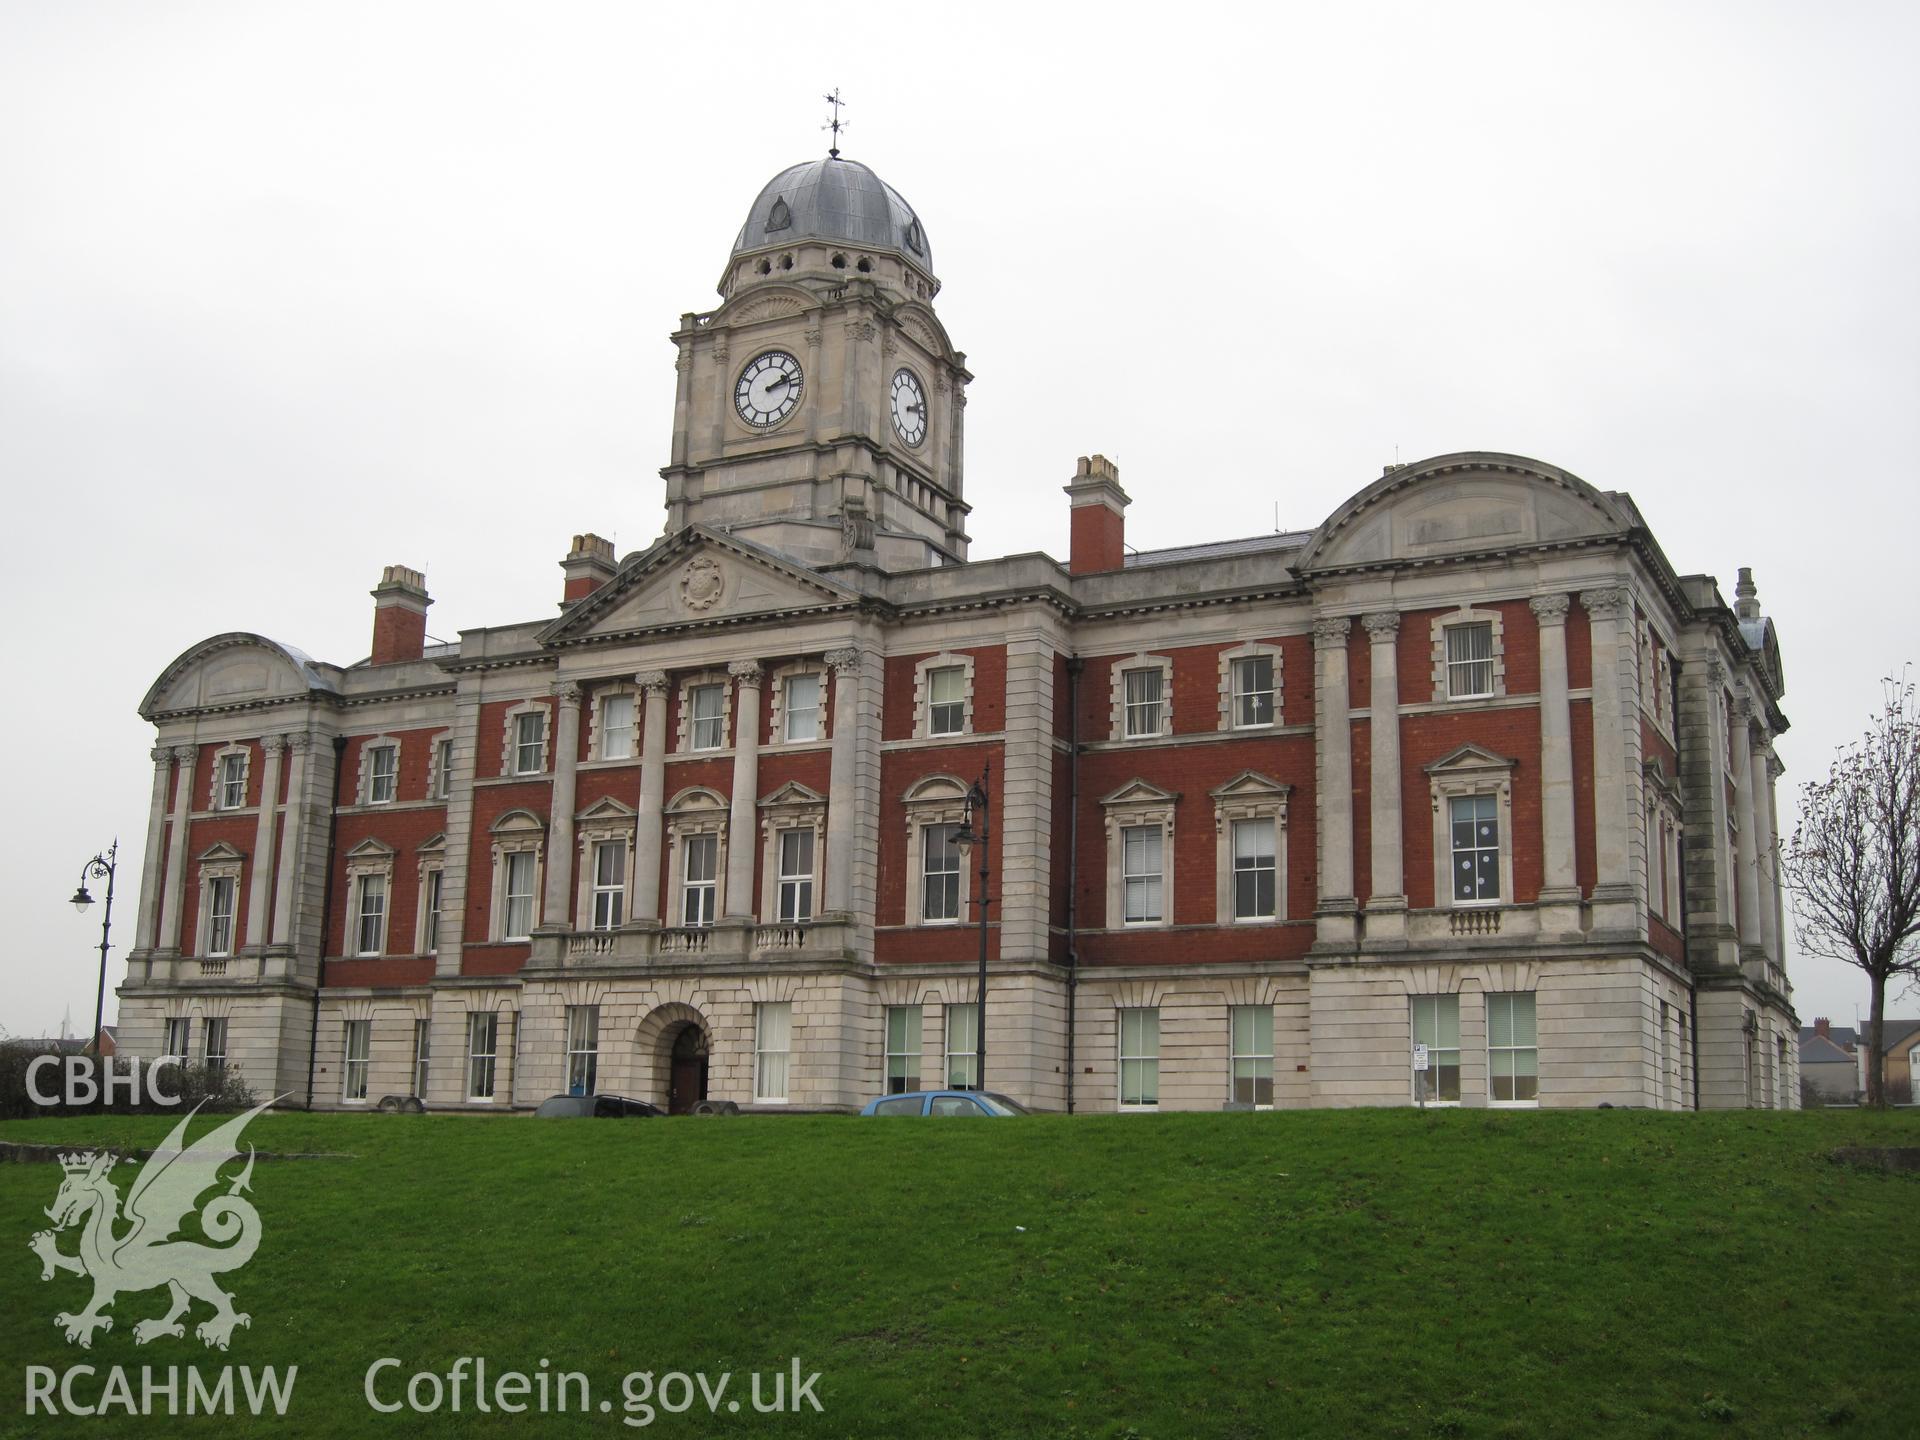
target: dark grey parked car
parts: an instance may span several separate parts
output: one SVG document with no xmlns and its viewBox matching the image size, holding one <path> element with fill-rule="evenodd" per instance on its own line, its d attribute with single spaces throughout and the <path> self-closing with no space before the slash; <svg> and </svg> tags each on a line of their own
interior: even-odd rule
<svg viewBox="0 0 1920 1440">
<path fill-rule="evenodd" d="M 536 1118 L 645 1118 L 662 1116 L 667 1113 L 660 1107 L 651 1103 L 614 1095 L 601 1094 L 588 1096 L 554 1095 L 542 1102 L 535 1111 Z"/>
</svg>

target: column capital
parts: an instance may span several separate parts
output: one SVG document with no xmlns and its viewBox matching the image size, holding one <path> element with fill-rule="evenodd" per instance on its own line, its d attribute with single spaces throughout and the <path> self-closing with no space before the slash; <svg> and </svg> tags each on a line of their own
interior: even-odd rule
<svg viewBox="0 0 1920 1440">
<path fill-rule="evenodd" d="M 1365 614 L 1361 618 L 1373 644 L 1389 643 L 1394 640 L 1400 627 L 1401 617 L 1397 612 L 1377 612 Z"/>
<path fill-rule="evenodd" d="M 1529 599 L 1530 608 L 1541 626 L 1564 624 L 1570 609 L 1570 598 L 1566 593 L 1535 595 Z"/>
<path fill-rule="evenodd" d="M 270 735 L 263 738 L 261 742 L 264 753 L 269 756 L 284 754 L 288 747 L 287 737 L 280 735 Z"/>
<path fill-rule="evenodd" d="M 669 681 L 667 674 L 659 669 L 635 673 L 634 682 L 642 692 L 656 697 L 664 695 L 668 689 Z"/>
<path fill-rule="evenodd" d="M 1351 617 L 1320 617 L 1313 622 L 1313 633 L 1315 648 L 1319 650 L 1344 648 L 1351 630 Z"/>
<path fill-rule="evenodd" d="M 848 647 L 827 651 L 824 656 L 824 662 L 830 669 L 842 674 L 859 670 L 863 654 L 858 648 Z"/>
<path fill-rule="evenodd" d="M 552 683 L 551 692 L 556 700 L 563 706 L 579 706 L 582 695 L 582 688 L 578 682 L 570 680 L 559 680 Z"/>
<path fill-rule="evenodd" d="M 1718 653 L 1708 655 L 1704 665 L 1704 672 L 1709 684 L 1715 687 L 1723 685 L 1728 677 L 1728 669 Z"/>
<path fill-rule="evenodd" d="M 1765 757 L 1767 773 L 1770 780 L 1776 781 L 1784 775 L 1785 767 L 1769 747 L 1765 752 Z"/>
<path fill-rule="evenodd" d="M 1631 604 L 1631 592 L 1624 586 L 1611 586 L 1581 592 L 1580 599 L 1583 608 L 1596 618 L 1618 618 L 1625 614 Z"/>
<path fill-rule="evenodd" d="M 157 769 L 165 769 L 172 763 L 173 755 L 173 747 L 155 744 L 150 751 L 150 757 L 153 761 Z"/>
<path fill-rule="evenodd" d="M 313 747 L 314 737 L 311 732 L 296 732 L 286 735 L 285 740 L 288 751 L 295 753 L 305 753 Z"/>
<path fill-rule="evenodd" d="M 763 677 L 763 668 L 758 660 L 743 659 L 730 662 L 727 668 L 729 676 L 739 681 L 744 685 L 756 687 L 761 684 Z"/>
<path fill-rule="evenodd" d="M 172 755 L 176 764 L 187 765 L 191 764 L 197 759 L 198 745 L 174 745 L 172 749 Z"/>
</svg>

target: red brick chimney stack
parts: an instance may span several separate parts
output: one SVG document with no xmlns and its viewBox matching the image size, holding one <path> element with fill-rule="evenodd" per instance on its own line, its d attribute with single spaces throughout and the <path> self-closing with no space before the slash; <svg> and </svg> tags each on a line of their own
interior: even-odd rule
<svg viewBox="0 0 1920 1440">
<path fill-rule="evenodd" d="M 596 534 L 586 533 L 573 536 L 571 552 L 560 562 L 565 578 L 562 607 L 572 605 L 592 593 L 610 580 L 617 570 L 612 543 Z"/>
<path fill-rule="evenodd" d="M 1098 454 L 1079 458 L 1074 480 L 1063 489 L 1070 498 L 1070 573 L 1077 575 L 1114 571 L 1124 568 L 1124 513 L 1130 499 L 1118 482 L 1117 465 Z"/>
<path fill-rule="evenodd" d="M 1814 1031 L 1816 1035 L 1825 1038 L 1830 1038 L 1830 1020 L 1826 1017 L 1817 1017 L 1814 1022 Z"/>
<path fill-rule="evenodd" d="M 382 581 L 370 592 L 375 601 L 371 664 L 380 665 L 420 659 L 423 654 L 427 608 L 432 602 L 426 590 L 424 573 L 403 565 L 389 565 L 384 569 Z"/>
</svg>

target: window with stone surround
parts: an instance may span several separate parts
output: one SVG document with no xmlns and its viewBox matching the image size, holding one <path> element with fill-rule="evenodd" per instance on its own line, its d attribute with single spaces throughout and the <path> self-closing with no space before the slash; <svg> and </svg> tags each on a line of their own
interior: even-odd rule
<svg viewBox="0 0 1920 1440">
<path fill-rule="evenodd" d="M 251 747 L 244 745 L 231 745 L 216 752 L 214 757 L 209 808 L 215 811 L 243 809 L 246 804 Z"/>
<path fill-rule="evenodd" d="M 804 923 L 814 917 L 825 838 L 826 798 L 799 782 L 788 782 L 761 800 L 759 807 L 763 849 L 761 859 L 762 890 L 760 912 L 763 923 Z"/>
<path fill-rule="evenodd" d="M 369 1085 L 371 1019 L 351 1019 L 344 1022 L 343 1033 L 343 1074 L 342 1097 L 344 1103 L 363 1103 L 367 1100 Z"/>
<path fill-rule="evenodd" d="M 589 1096 L 596 1093 L 597 1080 L 598 1038 L 600 1014 L 598 1005 L 573 1005 L 565 1007 L 566 1052 L 565 1057 L 567 1093 L 574 1096 Z"/>
<path fill-rule="evenodd" d="M 888 1006 L 885 1013 L 885 1092 L 891 1096 L 919 1091 L 922 1050 L 922 1008 L 918 1005 Z"/>
<path fill-rule="evenodd" d="M 234 847 L 221 841 L 199 856 L 200 904 L 196 953 L 209 958 L 227 957 L 235 953 L 238 887 L 243 872 L 244 856 Z"/>
<path fill-rule="evenodd" d="M 1465 607 L 1437 616 L 1431 623 L 1433 699 L 1437 702 L 1492 698 L 1506 695 L 1506 673 L 1504 649 L 1504 618 L 1499 610 Z"/>
<path fill-rule="evenodd" d="M 502 775 L 533 775 L 543 773 L 546 767 L 548 708 L 544 702 L 529 700 L 516 706 L 507 713 L 505 721 Z"/>
<path fill-rule="evenodd" d="M 412 1094 L 423 1101 L 426 1097 L 430 1066 L 431 1022 L 426 1018 L 415 1018 L 413 1026 L 413 1059 L 411 1068 L 412 1082 Z"/>
<path fill-rule="evenodd" d="M 591 709 L 591 730 L 588 753 L 594 760 L 617 761 L 633 759 L 637 753 L 637 725 L 640 706 L 637 688 L 630 685 L 616 685 L 599 690 Z"/>
<path fill-rule="evenodd" d="M 924 778 L 908 789 L 904 802 L 908 826 L 908 861 L 906 872 L 910 888 L 905 905 L 905 923 L 911 926 L 957 924 L 964 920 L 970 900 L 970 871 L 953 838 L 966 814 L 967 784 L 948 774 Z"/>
<path fill-rule="evenodd" d="M 1159 1100 L 1160 1019 L 1158 1009 L 1151 1007 L 1128 1007 L 1117 1010 L 1119 1106 L 1122 1111 L 1157 1109 Z"/>
<path fill-rule="evenodd" d="M 1512 777 L 1517 762 L 1469 743 L 1427 766 L 1433 814 L 1434 902 L 1437 908 L 1460 908 L 1507 903 L 1513 899 L 1512 837 Z"/>
<path fill-rule="evenodd" d="M 1230 1101 L 1260 1109 L 1272 1108 L 1273 1099 L 1274 1037 L 1272 1005 L 1236 1005 L 1229 1008 L 1230 1034 Z"/>
<path fill-rule="evenodd" d="M 684 678 L 680 684 L 676 749 L 678 753 L 719 751 L 726 749 L 731 719 L 732 685 L 728 676 L 718 672 L 704 672 Z"/>
<path fill-rule="evenodd" d="M 971 1003 L 957 1003 L 944 1006 L 946 1073 L 945 1088 L 956 1090 L 978 1089 L 978 1005 Z"/>
<path fill-rule="evenodd" d="M 919 661 L 915 670 L 916 733 L 921 739 L 965 735 L 973 733 L 974 664 L 972 655 L 944 652 Z"/>
<path fill-rule="evenodd" d="M 443 734 L 433 739 L 430 757 L 429 797 L 436 800 L 446 800 L 451 795 L 453 762 L 453 743 L 451 735 Z"/>
<path fill-rule="evenodd" d="M 524 809 L 516 809 L 501 816 L 491 827 L 492 876 L 490 934 L 495 941 L 527 940 L 537 922 L 545 828 L 539 817 Z"/>
<path fill-rule="evenodd" d="M 785 1103 L 789 1097 L 789 1070 L 791 1043 L 792 1003 L 782 1002 L 759 1002 L 754 1006 L 755 1030 L 755 1101 L 762 1103 Z"/>
<path fill-rule="evenodd" d="M 203 1064 L 208 1072 L 210 1081 L 216 1085 L 221 1082 L 227 1061 L 228 1049 L 228 1019 L 223 1016 L 210 1016 L 205 1022 L 203 1029 Z"/>
<path fill-rule="evenodd" d="M 1172 921 L 1171 894 L 1166 882 L 1174 854 L 1174 811 L 1179 797 L 1141 780 L 1135 780 L 1103 799 L 1107 848 L 1107 899 L 1106 924 L 1108 928 L 1164 927 Z"/>
<path fill-rule="evenodd" d="M 1461 1097 L 1459 998 L 1457 994 L 1421 995 L 1409 997 L 1412 1046 L 1426 1046 L 1428 1067 L 1423 1071 L 1412 1069 L 1413 1057 L 1411 1047 L 1408 1060 L 1414 1098 L 1427 1104 L 1457 1105 Z"/>
<path fill-rule="evenodd" d="M 827 738 L 829 731 L 825 700 L 827 691 L 825 669 L 815 662 L 804 662 L 775 669 L 769 682 L 770 734 L 774 744 L 798 745 L 818 742 Z"/>
<path fill-rule="evenodd" d="M 191 1019 L 187 1016 L 170 1016 L 164 1021 L 164 1057 L 184 1064 L 188 1060 L 191 1031 Z"/>
<path fill-rule="evenodd" d="M 363 744 L 361 754 L 361 801 L 367 804 L 388 804 L 396 800 L 399 753 L 399 742 L 383 738 Z"/>
<path fill-rule="evenodd" d="M 1110 701 L 1111 737 L 1114 741 L 1156 739 L 1172 732 L 1173 666 L 1171 657 L 1141 653 L 1115 661 L 1112 671 Z"/>
<path fill-rule="evenodd" d="M 396 851 L 379 841 L 370 837 L 349 851 L 347 857 L 348 900 L 347 926 L 342 953 L 349 956 L 377 956 L 386 952 L 387 924 Z"/>
<path fill-rule="evenodd" d="M 467 1074 L 466 1097 L 474 1101 L 488 1101 L 494 1098 L 498 1036 L 498 1016 L 494 1011 L 468 1013 Z"/>
<path fill-rule="evenodd" d="M 417 906 L 414 953 L 422 955 L 438 953 L 443 908 L 445 849 L 445 834 L 436 834 L 420 846 L 417 851 L 419 901 Z"/>
<path fill-rule="evenodd" d="M 635 810 L 611 797 L 603 797 L 576 816 L 576 891 L 573 904 L 576 926 L 598 930 L 619 929 L 628 912 L 634 861 Z"/>
<path fill-rule="evenodd" d="M 1248 769 L 1209 793 L 1215 806 L 1216 848 L 1216 919 L 1219 924 L 1273 922 L 1285 917 L 1287 814 L 1291 787 Z"/>
<path fill-rule="evenodd" d="M 708 926 L 726 912 L 725 882 L 728 835 L 728 806 L 725 799 L 713 790 L 697 787 L 678 793 L 666 807 L 666 836 L 668 873 L 674 897 L 672 913 L 680 927 Z"/>
<path fill-rule="evenodd" d="M 1250 643 L 1222 651 L 1219 662 L 1221 695 L 1219 725 L 1220 730 L 1260 730 L 1283 724 L 1283 654 L 1277 645 Z"/>
<path fill-rule="evenodd" d="M 1535 994 L 1531 992 L 1493 993 L 1486 996 L 1489 1088 L 1488 1101 L 1493 1106 L 1535 1106 L 1538 1102 L 1538 1060 Z M 1665 1045 L 1664 1018 L 1661 1044 Z"/>
</svg>

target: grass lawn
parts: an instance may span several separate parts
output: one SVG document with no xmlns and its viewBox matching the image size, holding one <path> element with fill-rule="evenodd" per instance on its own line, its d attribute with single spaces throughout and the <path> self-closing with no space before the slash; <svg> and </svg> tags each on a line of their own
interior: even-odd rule
<svg viewBox="0 0 1920 1440">
<path fill-rule="evenodd" d="M 0 1410 L 0 1434 L 619 1435 L 625 1372 L 738 1372 L 786 1370 L 798 1355 L 825 1413 L 773 1415 L 657 1411 L 650 1434 L 1430 1437 L 1920 1435 L 1920 1177 L 1851 1171 L 1824 1158 L 1836 1144 L 1920 1144 L 1920 1114 L 1388 1111 L 910 1122 L 823 1117 L 607 1122 L 270 1114 L 247 1131 L 262 1151 L 350 1151 L 354 1159 L 259 1163 L 253 1181 L 264 1232 L 258 1255 L 224 1282 L 253 1320 L 223 1357 L 192 1338 L 135 1346 L 132 1324 L 165 1308 L 162 1291 L 123 1295 L 91 1352 L 64 1343 L 52 1315 L 85 1305 L 87 1284 L 69 1273 L 43 1284 L 27 1244 L 61 1179 L 50 1164 L 0 1165 L 0 1339 L 13 1398 Z M 23 1417 L 26 1366 L 189 1364 L 299 1365 L 294 1401 L 282 1419 Z M 384 1355 L 404 1362 L 383 1381 L 390 1400 L 414 1371 L 446 1372 L 457 1356 L 485 1357 L 492 1371 L 583 1370 L 611 1414 L 374 1414 L 361 1396 L 364 1371 Z M 153 1145 L 170 1120 L 104 1117 L 0 1124 L 0 1140 Z"/>
</svg>

